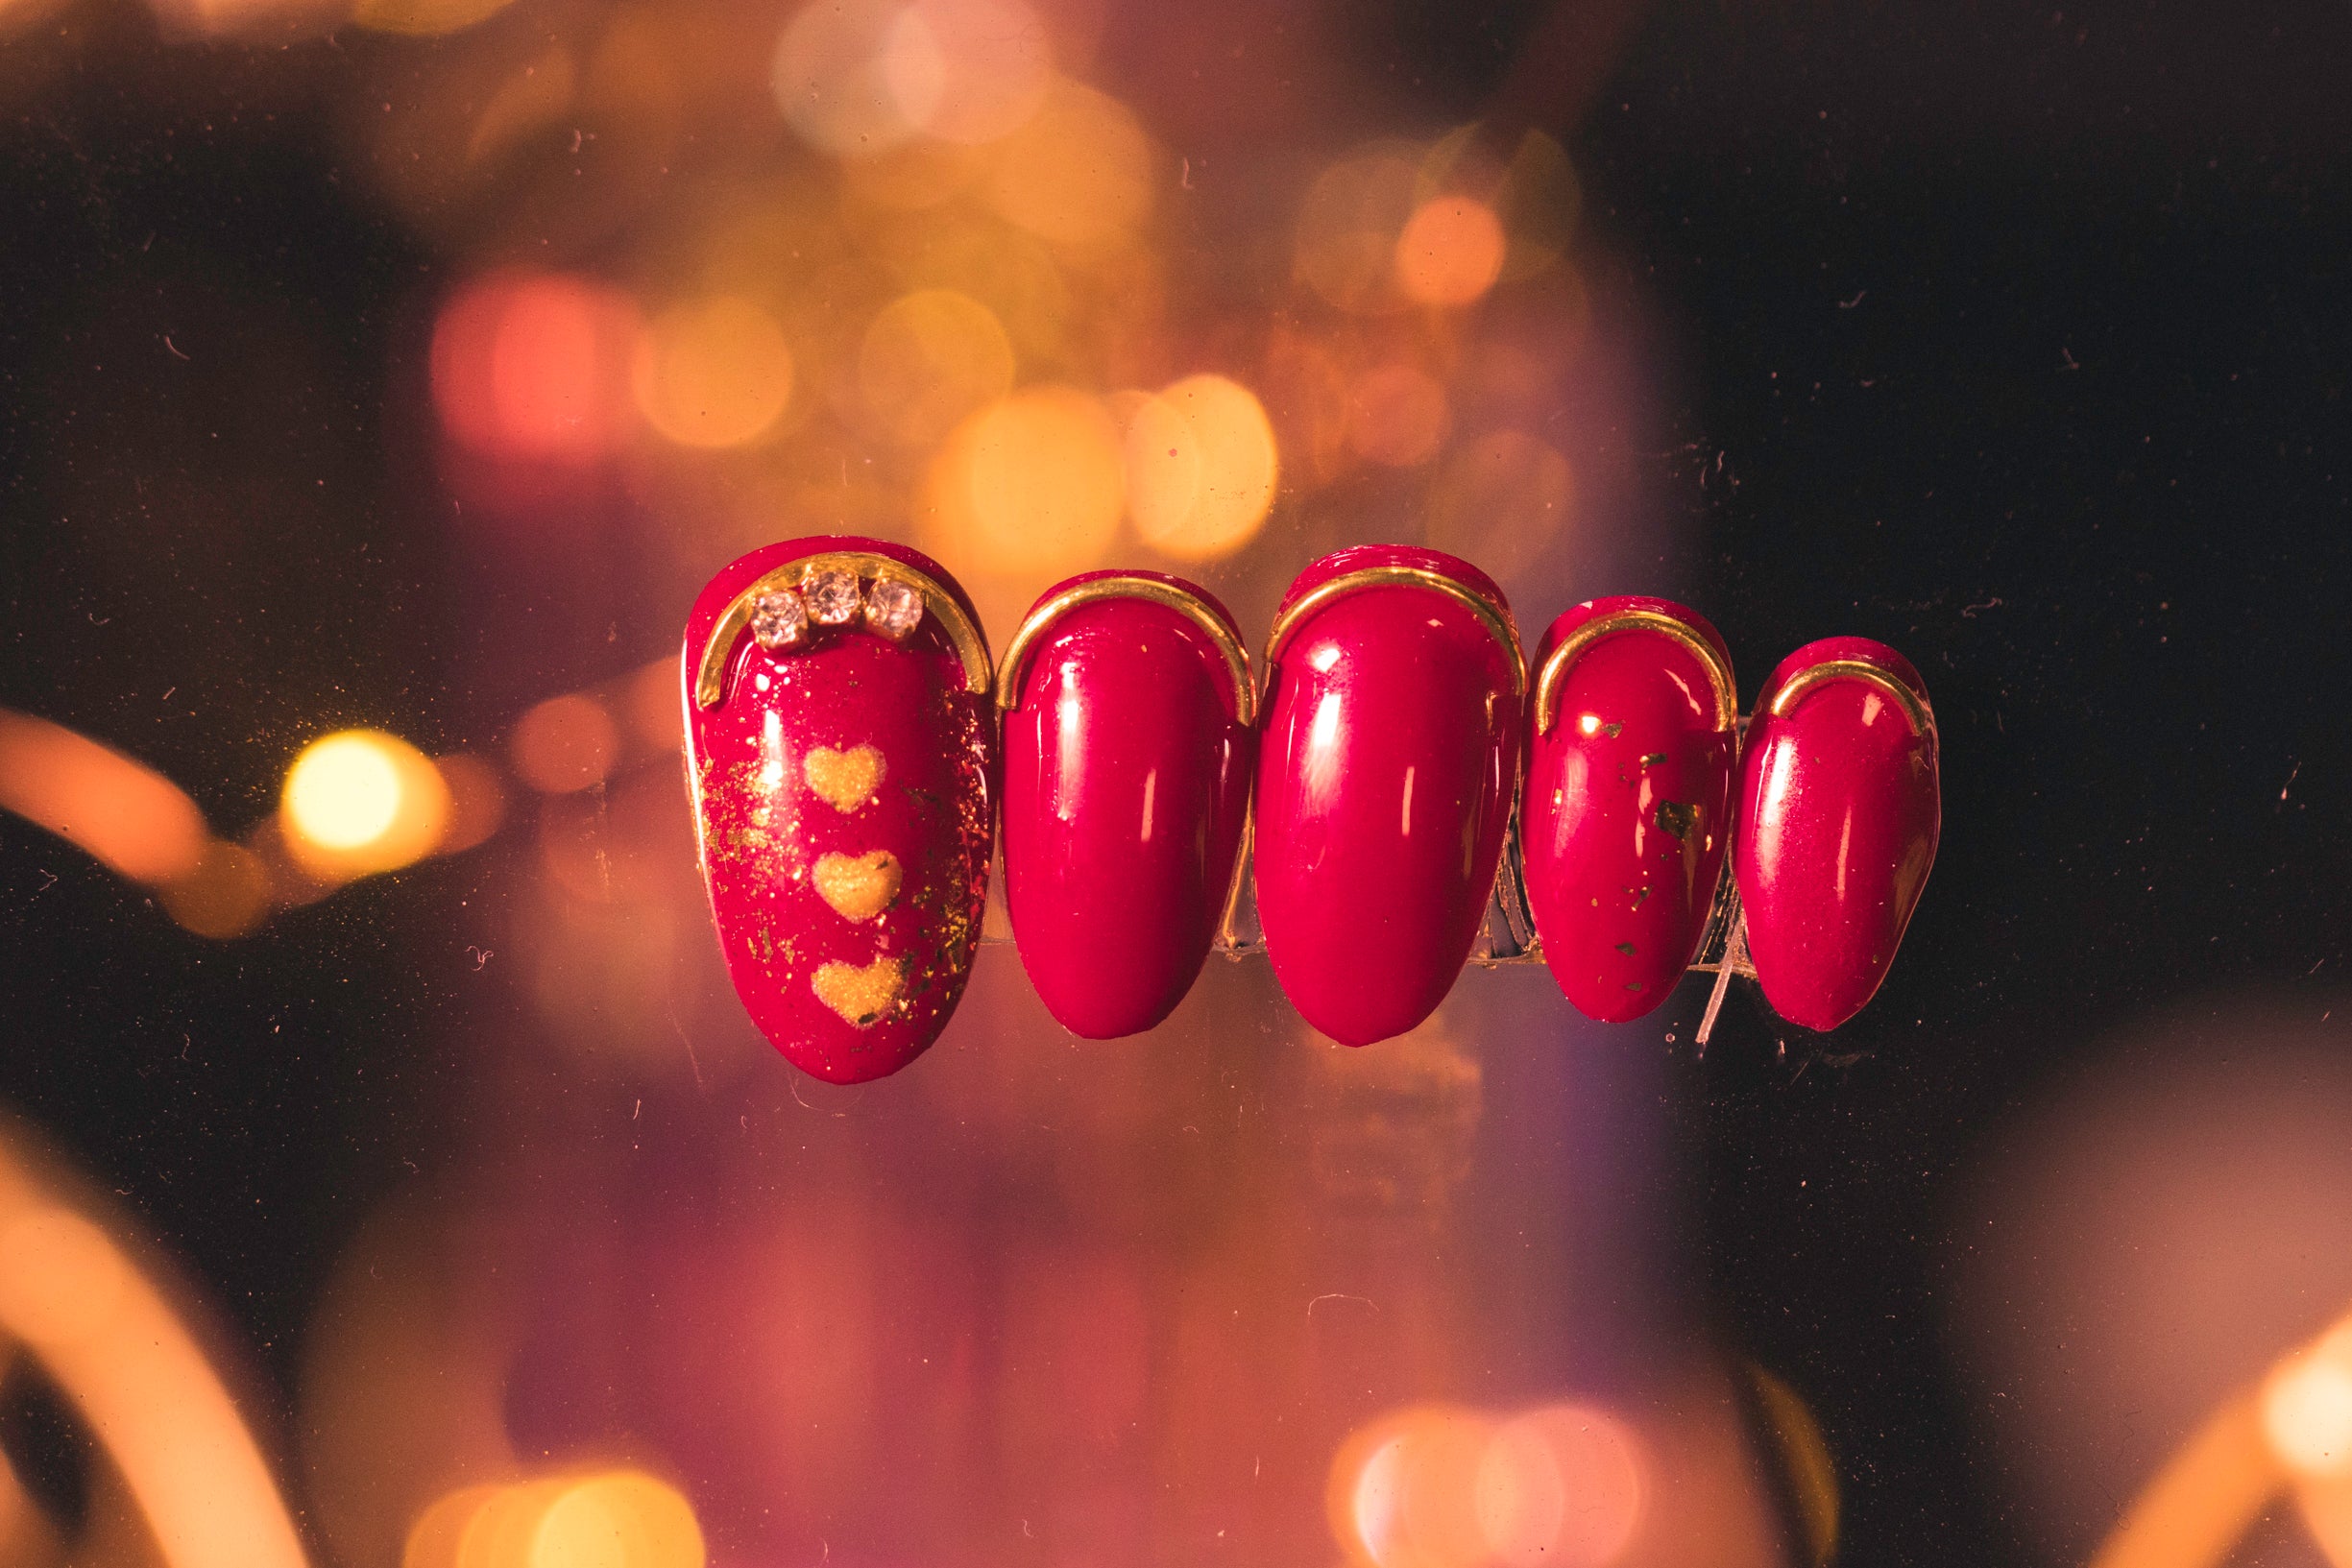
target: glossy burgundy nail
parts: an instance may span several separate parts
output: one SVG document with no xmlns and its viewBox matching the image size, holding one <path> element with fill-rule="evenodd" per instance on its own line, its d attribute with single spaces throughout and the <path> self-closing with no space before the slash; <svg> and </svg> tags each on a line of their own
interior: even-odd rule
<svg viewBox="0 0 2352 1568">
<path fill-rule="evenodd" d="M 1763 686 L 1744 742 L 1734 869 L 1745 912 L 1750 955 L 1766 998 L 1782 1017 L 1814 1029 L 1835 1028 L 1867 1003 L 1886 975 L 1931 868 L 1941 823 L 1936 729 L 1923 683 L 1910 663 L 1885 645 L 1856 637 L 1809 643 L 1782 662 Z"/>
<path fill-rule="evenodd" d="M 1566 999 L 1588 1017 L 1615 1023 L 1638 1018 L 1655 1008 L 1682 977 L 1703 935 L 1730 836 L 1730 819 L 1737 734 L 1737 699 L 1729 655 L 1717 631 L 1694 612 L 1662 599 L 1625 596 L 1592 600 L 1563 615 L 1548 631 L 1537 658 L 1521 829 L 1522 873 L 1546 963 Z"/>
<path fill-rule="evenodd" d="M 975 614 L 955 582 L 925 557 L 898 545 L 858 538 L 813 537 L 768 545 L 730 563 L 700 593 L 689 617 L 683 655 L 689 774 L 705 880 L 730 978 L 756 1025 L 796 1066 L 830 1082 L 859 1082 L 894 1073 L 934 1042 L 960 1000 L 980 931 L 989 857 L 993 710 L 987 651 Z"/>
<path fill-rule="evenodd" d="M 1287 592 L 1273 623 L 1255 794 L 1254 865 L 1259 915 L 1275 976 L 1307 1023 L 1337 1041 L 1360 1046 L 1403 1032 L 1424 1020 L 1445 996 L 1465 961 L 1491 896 L 1517 773 L 1525 673 L 1515 628 L 1501 591 L 1472 566 L 1438 552 L 1404 546 L 1365 546 L 1331 554 L 1303 571 Z"/>
<path fill-rule="evenodd" d="M 1173 1012 L 1199 975 L 1225 904 L 1241 838 L 1254 757 L 1249 663 L 1230 615 L 1203 591 L 1177 578 L 1139 572 L 1097 572 L 1071 579 L 1044 594 L 1008 645 L 998 683 L 1005 772 L 1002 827 L 1007 909 L 1023 963 L 1055 1019 L 1079 1036 L 1105 1040 L 1152 1028 Z"/>
</svg>

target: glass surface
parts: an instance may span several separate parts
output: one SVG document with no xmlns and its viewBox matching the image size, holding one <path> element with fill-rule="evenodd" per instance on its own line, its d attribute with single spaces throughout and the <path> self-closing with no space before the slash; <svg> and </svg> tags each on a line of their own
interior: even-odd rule
<svg viewBox="0 0 2352 1568">
<path fill-rule="evenodd" d="M 2352 1004 L 2345 966 L 2352 201 L 2352 16 L 2340 7 L 1952 8 L 903 0 L 0 0 L 0 1563 L 456 1568 L 960 1564 L 2352 1564 Z M 1257 954 L 1216 956 L 1166 1025 L 1100 1044 L 1062 1032 L 998 941 L 939 1044 L 894 1077 L 842 1089 L 796 1073 L 749 1025 L 718 964 L 680 770 L 678 638 L 699 586 L 755 544 L 837 530 L 914 544 L 966 586 L 998 651 L 1045 587 L 1105 566 L 1181 573 L 1230 605 L 1255 656 L 1290 579 L 1346 544 L 1423 543 L 1471 559 L 1509 593 L 1525 641 L 1588 597 L 1663 594 L 1721 628 L 1743 688 L 1815 638 L 1876 637 L 1920 668 L 1941 728 L 1945 828 L 1926 895 L 1882 991 L 1833 1033 L 1787 1025 L 1738 977 L 1701 1049 L 1707 975 L 1634 1024 L 1586 1023 L 1538 964 L 1468 969 L 1429 1025 L 1358 1050 L 1315 1036 Z"/>
</svg>

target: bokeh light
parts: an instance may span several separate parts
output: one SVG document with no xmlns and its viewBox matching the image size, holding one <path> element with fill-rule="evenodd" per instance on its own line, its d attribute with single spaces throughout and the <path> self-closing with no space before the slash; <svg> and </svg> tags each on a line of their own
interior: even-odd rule
<svg viewBox="0 0 2352 1568">
<path fill-rule="evenodd" d="M 591 1477 L 563 1490 L 549 1504 L 534 1533 L 527 1568 L 702 1568 L 707 1555 L 702 1533 L 691 1505 L 675 1488 L 644 1474 L 623 1471 Z"/>
<path fill-rule="evenodd" d="M 452 295 L 436 323 L 431 353 L 433 397 L 444 426 L 462 444 L 486 455 L 583 463 L 609 453 L 627 432 L 633 416 L 627 382 L 640 332 L 635 305 L 625 294 L 582 278 L 552 274 L 508 273 L 478 279 Z"/>
<path fill-rule="evenodd" d="M 2352 1471 L 2352 1324 L 2335 1329 L 2311 1349 L 2285 1362 L 2266 1380 L 2261 1402 L 2264 1435 L 2276 1457 L 2292 1471 L 2308 1477 L 2340 1476 Z"/>
<path fill-rule="evenodd" d="M 886 0 L 810 0 L 788 21 L 776 48 L 770 82 L 776 102 L 789 125 L 813 146 L 840 157 L 872 156 L 913 136 L 937 105 L 944 68 L 937 41 L 912 8 Z"/>
<path fill-rule="evenodd" d="M 1067 387 L 1026 389 L 970 418 L 949 438 L 932 470 L 925 521 L 938 553 L 969 563 L 971 570 L 1003 576 L 1062 574 L 1097 564 L 1115 540 L 1125 497 L 1123 448 L 1117 427 L 1099 400 Z"/>
<path fill-rule="evenodd" d="M 1839 1530 L 1840 1501 L 1836 1463 L 1818 1422 L 1806 1403 L 1785 1381 L 1751 1363 L 1745 1367 L 1756 1395 L 1763 1427 L 1774 1447 L 1787 1494 L 1794 1504 L 1808 1559 L 1817 1568 L 1824 1568 L 1835 1555 Z"/>
<path fill-rule="evenodd" d="M 676 444 L 690 447 L 719 448 L 741 446 L 766 433 L 786 411 L 794 388 L 794 368 L 791 350 L 778 323 L 755 302 L 737 297 L 718 296 L 674 304 L 654 317 L 640 338 L 633 361 L 631 382 L 637 407 L 655 430 Z"/>
<path fill-rule="evenodd" d="M 547 793 L 566 793 L 600 784 L 609 774 L 618 753 L 619 736 L 613 716 L 602 703 L 586 694 L 572 693 L 550 698 L 532 707 L 518 723 L 510 742 L 510 754 L 517 773 L 534 787 Z"/>
<path fill-rule="evenodd" d="M 1126 444 L 1126 473 L 1130 510 L 1139 535 L 1148 545 L 1180 561 L 1197 562 L 1225 556 L 1248 542 L 1265 521 L 1275 495 L 1279 468 L 1273 432 L 1262 405 L 1251 391 L 1224 376 L 1202 374 L 1180 380 L 1137 406 L 1128 422 Z"/>
<path fill-rule="evenodd" d="M 1124 104 L 1090 87 L 1065 80 L 1055 83 L 1031 117 L 1000 145 L 989 188 L 993 204 L 1006 218 L 1052 243 L 1079 248 L 1099 246 L 1140 226 L 1152 207 L 1152 144 L 1140 122 Z"/>
<path fill-rule="evenodd" d="M 1632 1540 L 1641 1518 L 1646 1491 L 1639 1444 L 1631 1430 L 1607 1411 L 1588 1404 L 1564 1404 L 1530 1412 L 1501 1426 L 1484 1453 L 1477 1477 L 1476 1511 L 1484 1538 L 1496 1562 L 1514 1568 L 1596 1568 L 1618 1560 Z"/>
<path fill-rule="evenodd" d="M 892 440 L 906 446 L 931 446 L 975 409 L 1002 398 L 1012 386 L 1016 362 L 1010 341 L 994 312 L 966 295 L 952 289 L 923 289 L 900 297 L 876 316 L 864 334 L 858 359 L 858 384 L 871 421 Z"/>
<path fill-rule="evenodd" d="M 312 875 L 336 879 L 395 869 L 410 863 L 436 848 L 448 816 L 449 789 L 431 761 L 405 741 L 377 730 L 352 730 L 330 735 L 311 743 L 297 757 L 284 784 L 279 816 L 289 851 Z"/>
<path fill-rule="evenodd" d="M 1464 196 L 1443 196 L 1422 204 L 1397 237 L 1394 258 L 1396 279 L 1405 294 L 1419 302 L 1440 307 L 1468 304 L 1486 293 L 1501 275 L 1507 248 L 1504 229 L 1490 205 Z"/>
<path fill-rule="evenodd" d="M 29 1348 L 99 1443 L 134 1502 L 164 1568 L 303 1568 L 304 1555 L 267 1467 L 223 1386 L 180 1316 L 118 1242 L 87 1215 L 60 1200 L 0 1146 L 0 1332 Z"/>
<path fill-rule="evenodd" d="M 70 840 L 120 875 L 143 882 L 168 882 L 195 872 L 208 840 L 204 817 L 189 797 L 158 773 L 93 740 L 46 720 L 0 709 L 0 805 Z"/>
<path fill-rule="evenodd" d="M 1494 1425 L 1477 1411 L 1452 1406 L 1428 1406 L 1394 1413 L 1360 1431 L 1342 1448 L 1333 1464 L 1330 1512 L 1336 1536 L 1352 1559 L 1372 1568 L 1468 1568 L 1487 1559 L 1488 1544 L 1479 1518 L 1479 1477 Z"/>
</svg>

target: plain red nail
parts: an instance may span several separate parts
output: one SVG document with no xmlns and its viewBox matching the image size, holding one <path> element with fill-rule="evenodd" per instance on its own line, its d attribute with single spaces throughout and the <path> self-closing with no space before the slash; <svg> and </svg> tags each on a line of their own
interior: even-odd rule
<svg viewBox="0 0 2352 1568">
<path fill-rule="evenodd" d="M 1241 840 L 1254 755 L 1249 662 L 1229 613 L 1203 591 L 1177 578 L 1140 572 L 1097 572 L 1072 579 L 1046 592 L 1008 645 L 999 680 L 1005 779 L 1002 829 L 1008 912 L 1024 965 L 1049 1012 L 1079 1036 L 1105 1040 L 1152 1028 L 1173 1012 L 1199 975 L 1224 910 Z"/>
<path fill-rule="evenodd" d="M 706 586 L 690 614 L 683 652 L 689 774 L 705 880 L 728 973 L 754 1024 L 795 1066 L 833 1082 L 861 1082 L 893 1073 L 933 1044 L 963 992 L 981 926 L 990 849 L 994 716 L 987 648 L 969 600 L 934 562 L 902 546 L 853 537 L 814 537 L 767 545 L 730 564 Z"/>
<path fill-rule="evenodd" d="M 1517 774 L 1525 672 L 1509 609 L 1498 588 L 1473 566 L 1432 550 L 1369 545 L 1329 555 L 1303 571 L 1287 592 L 1273 625 L 1256 784 L 1254 865 L 1259 914 L 1276 978 L 1308 1024 L 1337 1041 L 1359 1046 L 1401 1033 L 1424 1020 L 1446 995 L 1467 955 L 1492 889 Z"/>
<path fill-rule="evenodd" d="M 1738 698 L 1727 649 L 1713 627 L 1692 611 L 1663 599 L 1625 596 L 1593 600 L 1563 615 L 1548 631 L 1537 658 L 1521 829 L 1524 881 L 1545 959 L 1564 995 L 1586 1016 L 1613 1023 L 1638 1018 L 1658 1006 L 1685 972 L 1704 932 L 1730 836 Z"/>
<path fill-rule="evenodd" d="M 1914 668 L 1890 647 L 1857 637 L 1810 643 L 1781 663 L 1758 692 L 1741 768 L 1734 866 L 1746 915 L 1749 951 L 1766 998 L 1782 1016 L 1814 1029 L 1832 1029 L 1860 1010 L 1886 976 L 1932 865 L 1941 823 L 1936 728 L 1923 682 Z"/>
</svg>

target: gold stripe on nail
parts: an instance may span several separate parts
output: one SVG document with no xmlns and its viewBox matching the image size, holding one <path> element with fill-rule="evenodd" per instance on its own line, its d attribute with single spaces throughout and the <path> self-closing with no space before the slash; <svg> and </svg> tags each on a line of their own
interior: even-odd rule
<svg viewBox="0 0 2352 1568">
<path fill-rule="evenodd" d="M 1930 739 L 1935 736 L 1935 721 L 1926 698 L 1887 669 L 1861 660 L 1829 660 L 1802 670 L 1780 688 L 1767 707 L 1773 716 L 1786 716 L 1810 693 L 1824 685 L 1841 681 L 1855 681 L 1871 687 L 1893 700 L 1905 714 L 1914 735 Z"/>
<path fill-rule="evenodd" d="M 1536 689 L 1536 734 L 1547 735 L 1557 719 L 1561 689 L 1573 663 L 1598 642 L 1613 635 L 1631 632 L 1654 633 L 1673 640 L 1696 657 L 1708 673 L 1714 696 L 1716 727 L 1720 733 L 1734 729 L 1737 719 L 1737 699 L 1734 674 L 1726 658 L 1690 624 L 1661 611 L 1631 608 L 1598 616 L 1579 626 L 1547 655 L 1539 673 Z"/>
<path fill-rule="evenodd" d="M 1415 587 L 1438 592 L 1469 608 L 1510 655 L 1515 698 L 1526 694 L 1525 662 L 1514 625 L 1500 606 L 1468 586 L 1443 573 L 1419 567 L 1392 566 L 1372 567 L 1347 573 L 1318 586 L 1278 613 L 1270 632 L 1267 658 L 1267 680 L 1270 685 L 1273 668 L 1290 638 L 1307 618 L 1337 600 L 1372 588 L 1396 586 Z"/>
<path fill-rule="evenodd" d="M 1152 577 L 1119 575 L 1094 579 L 1064 590 L 1032 611 L 1015 633 L 999 666 L 996 679 L 996 702 L 1000 711 L 1009 712 L 1018 707 L 1027 663 L 1033 648 L 1057 619 L 1085 605 L 1120 598 L 1138 599 L 1167 607 L 1190 619 L 1211 639 L 1225 662 L 1232 682 L 1237 720 L 1246 726 L 1254 723 L 1254 689 L 1248 652 L 1227 623 L 1198 595 Z"/>
<path fill-rule="evenodd" d="M 724 698 L 726 671 L 737 642 L 748 627 L 758 596 L 779 589 L 798 589 L 803 573 L 811 569 L 841 569 L 855 572 L 861 579 L 889 576 L 920 591 L 927 610 L 946 631 L 962 665 L 966 692 L 984 695 L 991 688 L 991 664 L 984 638 L 949 591 L 927 574 L 894 558 L 861 552 L 829 552 L 796 559 L 770 570 L 739 592 L 716 620 L 698 663 L 694 690 L 696 707 L 707 710 L 718 706 Z"/>
</svg>

